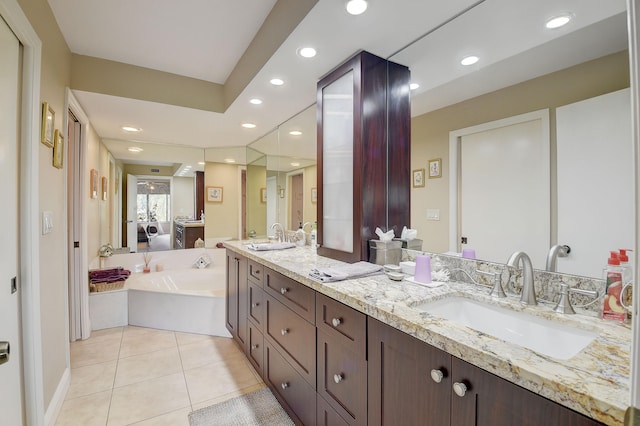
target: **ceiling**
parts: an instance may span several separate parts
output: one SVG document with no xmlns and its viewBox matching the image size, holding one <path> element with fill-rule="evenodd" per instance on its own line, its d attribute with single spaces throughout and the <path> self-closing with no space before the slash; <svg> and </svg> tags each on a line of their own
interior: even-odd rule
<svg viewBox="0 0 640 426">
<path fill-rule="evenodd" d="M 519 82 L 626 48 L 625 0 L 484 0 L 397 0 L 391 1 L 371 0 L 367 11 L 358 17 L 347 14 L 344 0 L 319 0 L 254 74 L 223 113 L 72 89 L 99 136 L 112 147 L 151 142 L 205 148 L 246 146 L 315 102 L 317 80 L 360 49 L 408 66 L 420 88 L 412 92 L 412 115 L 417 115 Z M 242 66 L 241 58 L 251 43 L 259 42 L 259 31 L 274 6 L 285 7 L 297 0 L 182 0 L 108 0 L 48 0 L 63 35 L 72 53 L 110 60 L 224 85 Z M 562 12 L 571 12 L 574 18 L 567 26 L 554 30 L 544 29 L 545 20 Z M 305 59 L 297 55 L 297 49 L 310 45 L 319 52 L 315 58 Z M 460 59 L 469 54 L 479 55 L 481 61 L 470 67 L 460 66 Z M 134 135 L 123 132 L 122 125 L 138 127 L 143 130 Z M 268 82 L 273 77 L 283 78 L 285 84 L 276 88 Z M 248 100 L 254 97 L 262 99 L 262 105 L 251 105 Z M 249 130 L 240 126 L 246 121 L 257 126 Z"/>
</svg>

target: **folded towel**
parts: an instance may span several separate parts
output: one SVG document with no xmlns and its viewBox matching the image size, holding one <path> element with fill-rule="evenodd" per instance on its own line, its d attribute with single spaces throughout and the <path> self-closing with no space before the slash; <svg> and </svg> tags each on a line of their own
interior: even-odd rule
<svg viewBox="0 0 640 426">
<path fill-rule="evenodd" d="M 313 278 L 323 282 L 332 282 L 378 274 L 382 272 L 384 266 L 368 263 L 370 262 L 362 261 L 342 266 L 322 268 L 316 268 L 312 269 L 309 275 Z"/>
<path fill-rule="evenodd" d="M 247 245 L 248 248 L 252 250 L 259 251 L 279 250 L 292 248 L 297 246 L 293 243 L 288 243 L 252 243 Z"/>
</svg>

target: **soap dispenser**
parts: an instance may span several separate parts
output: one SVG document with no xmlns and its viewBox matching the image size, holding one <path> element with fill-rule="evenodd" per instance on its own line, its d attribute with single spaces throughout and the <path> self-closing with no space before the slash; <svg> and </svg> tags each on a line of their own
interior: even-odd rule
<svg viewBox="0 0 640 426">
<path fill-rule="evenodd" d="M 607 265 L 604 270 L 605 288 L 605 293 L 602 308 L 602 319 L 624 322 L 626 319 L 626 312 L 620 301 L 620 297 L 622 292 L 623 280 L 623 270 L 620 266 L 619 253 L 612 251 L 608 260 Z"/>
</svg>

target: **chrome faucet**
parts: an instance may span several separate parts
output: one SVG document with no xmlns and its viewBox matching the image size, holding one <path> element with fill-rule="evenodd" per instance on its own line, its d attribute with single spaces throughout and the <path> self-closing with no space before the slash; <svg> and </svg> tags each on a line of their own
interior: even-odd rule
<svg viewBox="0 0 640 426">
<path fill-rule="evenodd" d="M 555 245 L 550 248 L 546 260 L 546 271 L 552 272 L 556 272 L 556 263 L 558 257 L 567 257 L 570 252 L 571 252 L 571 248 L 567 245 Z"/>
<path fill-rule="evenodd" d="M 520 302 L 527 305 L 537 305 L 533 275 L 533 269 L 531 261 L 528 255 L 523 252 L 514 252 L 510 257 L 507 263 L 507 266 L 517 269 L 520 262 L 522 263 L 522 270 L 523 268 L 522 278 L 523 282 Z"/>
<path fill-rule="evenodd" d="M 272 224 L 271 229 L 275 229 L 276 231 L 276 235 L 275 235 L 279 243 L 280 242 L 284 242 L 285 235 L 283 226 L 280 223 L 276 222 Z"/>
</svg>

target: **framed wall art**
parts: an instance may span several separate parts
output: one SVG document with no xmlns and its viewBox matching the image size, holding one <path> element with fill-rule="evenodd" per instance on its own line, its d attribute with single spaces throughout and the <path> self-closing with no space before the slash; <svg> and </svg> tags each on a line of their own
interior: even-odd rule
<svg viewBox="0 0 640 426">
<path fill-rule="evenodd" d="M 98 171 L 95 169 L 91 169 L 90 176 L 90 198 L 95 199 L 98 197 Z"/>
<path fill-rule="evenodd" d="M 442 176 L 442 172 L 441 168 L 442 164 L 440 158 L 436 159 L 433 159 L 428 161 L 429 169 L 429 178 L 439 178 Z"/>
<path fill-rule="evenodd" d="M 311 202 L 313 203 L 317 203 L 317 189 L 318 188 L 314 187 L 312 188 L 311 189 Z"/>
<path fill-rule="evenodd" d="M 419 187 L 424 187 L 425 185 L 425 169 L 416 169 L 418 170 L 413 170 L 412 175 L 412 185 L 414 188 Z"/>
<path fill-rule="evenodd" d="M 206 189 L 207 201 L 210 202 L 214 202 L 221 203 L 223 200 L 223 187 L 207 186 Z"/>
<path fill-rule="evenodd" d="M 266 188 L 262 187 L 264 188 L 260 188 L 260 202 L 265 203 L 266 203 L 267 199 L 267 197 Z"/>
<path fill-rule="evenodd" d="M 53 166 L 60 169 L 63 168 L 64 154 L 64 138 L 60 131 L 57 128 L 54 133 L 53 158 Z"/>
<path fill-rule="evenodd" d="M 45 145 L 49 147 L 54 147 L 54 138 L 55 116 L 55 112 L 51 106 L 45 101 L 42 106 L 41 136 L 41 142 Z"/>
<path fill-rule="evenodd" d="M 108 181 L 107 177 L 102 177 L 101 180 L 102 200 L 107 200 L 108 188 Z"/>
</svg>

